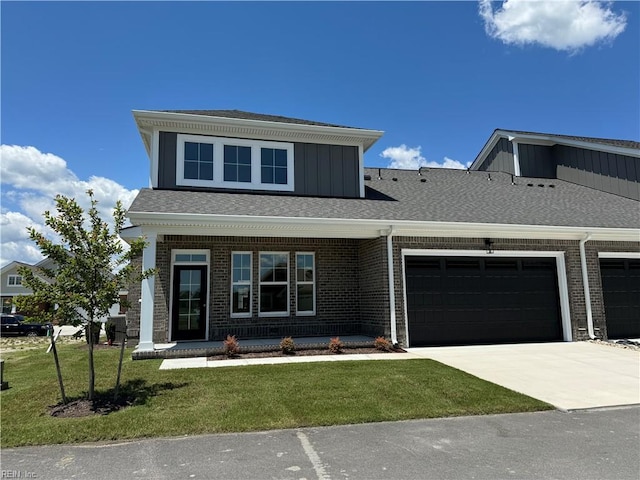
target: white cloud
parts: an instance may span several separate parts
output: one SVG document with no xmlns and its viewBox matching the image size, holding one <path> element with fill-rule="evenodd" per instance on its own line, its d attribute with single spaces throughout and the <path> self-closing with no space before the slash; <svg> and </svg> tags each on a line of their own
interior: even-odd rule
<svg viewBox="0 0 640 480">
<path fill-rule="evenodd" d="M 421 167 L 459 169 L 465 169 L 469 167 L 471 162 L 464 164 L 456 160 L 445 157 L 441 163 L 430 161 L 423 157 L 421 151 L 421 146 L 411 148 L 404 144 L 397 147 L 388 147 L 379 155 L 389 161 L 387 168 L 398 169 L 417 169 Z"/>
<path fill-rule="evenodd" d="M 520 0 L 505 0 L 500 8 L 494 9 L 490 0 L 479 0 L 479 13 L 484 21 L 487 34 L 508 44 L 521 45 L 536 44 L 562 51 L 575 52 L 585 47 L 592 46 L 600 42 L 611 41 L 624 31 L 626 24 L 626 14 L 612 12 L 610 2 L 583 0 L 560 0 L 542 1 Z"/>
<path fill-rule="evenodd" d="M 112 212 L 117 200 L 121 201 L 124 207 L 128 208 L 137 194 L 138 190 L 129 190 L 111 179 L 93 176 L 86 181 L 80 179 L 69 169 L 65 160 L 53 154 L 40 152 L 37 148 L 30 146 L 20 146 L 0 145 L 0 178 L 2 185 L 3 205 L 11 204 L 16 212 L 3 207 L 0 219 L 2 231 L 0 247 L 0 264 L 4 265 L 14 260 L 33 263 L 43 259 L 38 249 L 28 236 L 27 227 L 32 226 L 51 238 L 55 238 L 53 232 L 44 225 L 43 212 L 47 210 L 55 212 L 54 197 L 59 194 L 74 198 L 86 210 L 89 206 L 86 190 L 92 189 L 94 193 L 94 197 L 98 202 L 98 209 L 102 218 L 112 226 Z"/>
</svg>

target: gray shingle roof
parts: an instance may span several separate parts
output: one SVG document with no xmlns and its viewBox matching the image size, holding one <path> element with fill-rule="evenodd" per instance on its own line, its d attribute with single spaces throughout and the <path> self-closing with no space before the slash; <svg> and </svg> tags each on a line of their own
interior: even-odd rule
<svg viewBox="0 0 640 480">
<path fill-rule="evenodd" d="M 328 123 L 301 119 L 281 116 L 276 115 L 262 114 L 236 110 L 161 110 L 161 112 L 172 113 L 178 113 L 226 118 L 230 118 L 276 122 L 303 125 L 308 125 L 334 127 L 360 129 L 362 128 L 352 127 Z"/>
<path fill-rule="evenodd" d="M 605 145 L 627 148 L 640 149 L 640 142 L 631 140 L 613 139 L 609 139 L 593 137 L 576 136 L 544 133 L 502 129 L 496 129 L 496 131 L 502 131 L 522 135 L 530 135 L 543 136 L 557 138 L 561 140 L 571 140 L 591 143 Z"/>
<path fill-rule="evenodd" d="M 403 220 L 526 225 L 546 225 L 580 227 L 640 228 L 640 202 L 559 180 L 516 178 L 513 186 L 510 174 L 444 169 L 422 169 L 422 176 L 418 176 L 416 171 L 380 169 L 382 179 L 378 181 L 378 169 L 364 169 L 372 179 L 366 181 L 366 199 L 329 198 L 229 192 L 181 191 L 142 189 L 132 205 L 129 212 L 155 212 L 317 218 Z"/>
</svg>

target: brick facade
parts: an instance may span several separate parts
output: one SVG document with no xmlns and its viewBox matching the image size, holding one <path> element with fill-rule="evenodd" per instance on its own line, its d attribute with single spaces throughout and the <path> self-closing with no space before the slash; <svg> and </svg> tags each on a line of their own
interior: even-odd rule
<svg viewBox="0 0 640 480">
<path fill-rule="evenodd" d="M 210 340 L 218 340 L 231 333 L 241 338 L 361 334 L 391 337 L 389 308 L 386 237 L 365 240 L 343 239 L 266 238 L 166 235 L 157 245 L 153 339 L 157 344 L 169 341 L 171 254 L 172 249 L 206 249 L 210 255 L 209 285 L 210 293 L 208 316 Z M 572 334 L 574 341 L 587 339 L 586 312 L 578 240 L 493 239 L 493 250 L 532 251 L 564 251 Z M 289 252 L 289 293 L 290 315 L 281 317 L 259 317 L 258 312 L 258 272 L 259 252 Z M 404 284 L 401 249 L 444 249 L 485 251 L 484 238 L 394 237 L 393 242 L 397 332 L 399 344 L 406 346 L 406 324 L 404 314 Z M 598 252 L 631 252 L 640 250 L 640 242 L 611 242 L 589 241 L 586 245 L 593 318 L 596 336 L 606 338 L 606 323 L 601 285 Z M 230 314 L 231 251 L 252 251 L 252 316 L 248 318 L 232 318 Z M 316 272 L 316 314 L 312 316 L 296 316 L 295 252 L 314 252 Z M 129 336 L 138 337 L 140 283 L 130 286 L 129 295 L 132 305 L 127 314 Z"/>
</svg>

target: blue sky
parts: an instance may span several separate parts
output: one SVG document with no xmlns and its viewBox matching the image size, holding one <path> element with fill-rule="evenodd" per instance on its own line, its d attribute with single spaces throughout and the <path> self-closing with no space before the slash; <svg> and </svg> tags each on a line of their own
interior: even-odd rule
<svg viewBox="0 0 640 480">
<path fill-rule="evenodd" d="M 521 2 L 513 0 L 491 4 L 474 2 L 239 2 L 233 3 L 211 2 L 1 2 L 2 251 L 0 261 L 36 261 L 39 255 L 27 244 L 25 226 L 42 224 L 40 214 L 55 194 L 80 195 L 89 186 L 100 191 L 99 199 L 106 205 L 120 198 L 129 203 L 138 189 L 148 185 L 148 160 L 130 111 L 134 109 L 238 109 L 381 130 L 386 134 L 365 154 L 365 166 L 440 164 L 463 167 L 473 160 L 494 129 L 500 128 L 636 140 L 640 139 L 640 2 Z"/>
</svg>

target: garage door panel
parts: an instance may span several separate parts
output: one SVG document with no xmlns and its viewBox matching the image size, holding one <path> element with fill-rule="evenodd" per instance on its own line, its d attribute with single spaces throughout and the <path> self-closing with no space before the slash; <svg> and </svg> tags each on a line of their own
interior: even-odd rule
<svg viewBox="0 0 640 480">
<path fill-rule="evenodd" d="M 640 338 L 640 259 L 612 259 L 600 259 L 600 267 L 608 337 L 612 339 L 631 338 Z"/>
<path fill-rule="evenodd" d="M 433 258 L 426 262 L 420 257 L 406 257 L 407 310 L 410 342 L 411 346 L 472 344 L 562 340 L 562 335 L 555 259 L 487 258 L 459 258 L 455 257 Z M 429 281 L 423 281 L 427 270 Z"/>
</svg>

